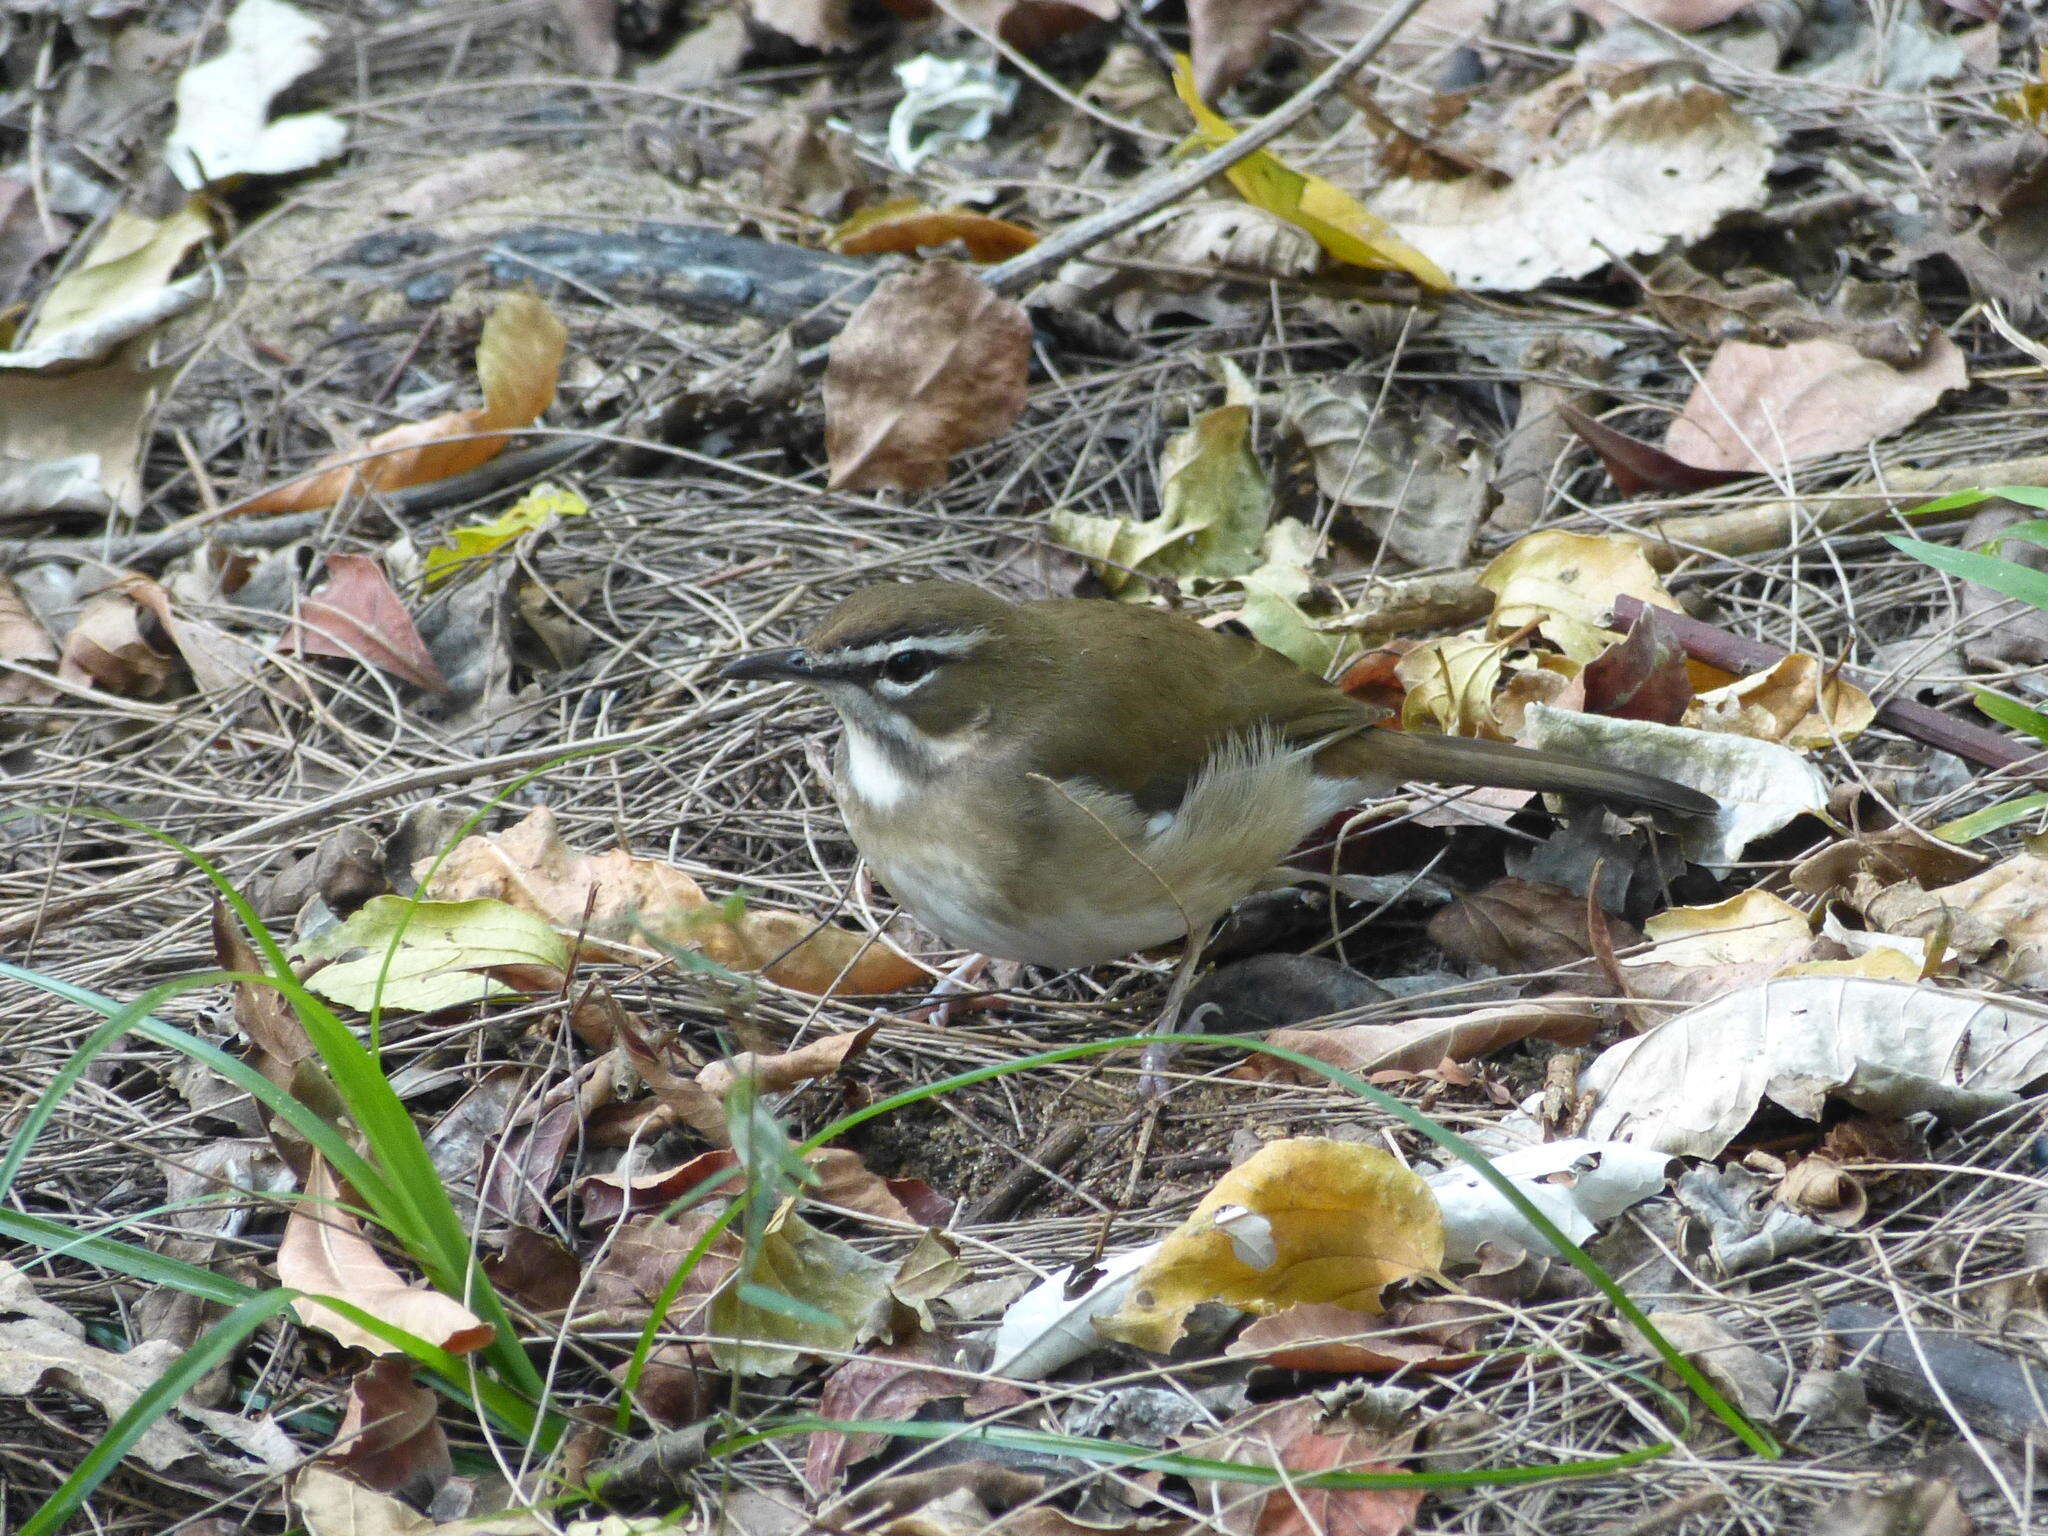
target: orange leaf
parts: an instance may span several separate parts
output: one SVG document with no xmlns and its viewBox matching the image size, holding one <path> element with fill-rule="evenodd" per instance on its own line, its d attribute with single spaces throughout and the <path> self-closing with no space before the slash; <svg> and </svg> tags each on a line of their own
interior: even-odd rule
<svg viewBox="0 0 2048 1536">
<path fill-rule="evenodd" d="M 959 240 L 972 260 L 982 264 L 1003 260 L 1029 249 L 1038 242 L 1039 235 L 1015 223 L 962 209 L 934 210 L 912 198 L 893 200 L 858 211 L 837 227 L 828 241 L 833 250 L 850 255 L 906 253 Z"/>
<path fill-rule="evenodd" d="M 517 292 L 503 297 L 484 324 L 475 361 L 486 404 L 393 428 L 346 452 L 330 455 L 306 475 L 239 507 L 239 516 L 318 510 L 337 503 L 354 487 L 386 491 L 427 483 L 471 470 L 494 458 L 506 445 L 509 432 L 531 426 L 553 401 L 568 331 L 536 296 Z"/>
</svg>

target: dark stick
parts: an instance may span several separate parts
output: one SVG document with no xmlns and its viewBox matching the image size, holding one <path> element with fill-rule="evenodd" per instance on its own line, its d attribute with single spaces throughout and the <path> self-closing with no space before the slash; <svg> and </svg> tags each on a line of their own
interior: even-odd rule
<svg viewBox="0 0 2048 1536">
<path fill-rule="evenodd" d="M 1930 1327 L 1918 1329 L 1918 1351 L 1899 1316 L 1886 1308 L 1843 1302 L 1826 1308 L 1826 1326 L 1856 1358 L 1849 1362 L 1861 1370 L 1874 1394 L 1928 1417 L 1947 1422 L 1951 1409 L 1974 1429 L 2013 1443 L 2048 1432 L 2048 1374 L 2008 1353 L 1961 1338 L 1952 1331 Z"/>
<path fill-rule="evenodd" d="M 1893 698 L 1877 701 L 1877 721 L 1916 740 L 1995 770 L 2031 765 L 2036 772 L 2042 771 L 2042 750 L 1994 730 L 1957 719 L 1931 707 L 1912 700 Z M 1791 654 L 1773 645 L 1737 635 L 1690 617 L 1660 609 L 1657 621 L 1681 643 L 1689 656 L 1740 676 L 1767 670 Z M 1613 611 L 1617 623 L 1632 625 L 1644 610 L 1644 602 L 1630 595 L 1616 598 Z M 1843 679 L 1868 687 L 1875 681 L 1855 669 L 1842 668 Z"/>
<path fill-rule="evenodd" d="M 1056 1173 L 1086 1146 L 1091 1138 L 1090 1128 L 1078 1122 L 1070 1122 L 1052 1130 L 1032 1152 L 1030 1162 L 1020 1162 L 991 1189 L 964 1217 L 965 1225 L 1004 1219 L 1022 1203 L 1051 1172 Z"/>
</svg>

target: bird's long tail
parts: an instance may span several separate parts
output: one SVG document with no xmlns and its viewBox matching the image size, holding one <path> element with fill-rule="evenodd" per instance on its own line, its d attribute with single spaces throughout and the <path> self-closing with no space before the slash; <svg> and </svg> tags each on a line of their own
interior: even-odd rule
<svg viewBox="0 0 2048 1536">
<path fill-rule="evenodd" d="M 1719 809 L 1718 802 L 1705 794 L 1662 777 L 1492 740 L 1373 728 L 1327 749 L 1318 766 L 1340 766 L 1348 750 L 1357 754 L 1362 778 L 1376 773 L 1423 781 L 1582 795 L 1602 801 L 1654 807 L 1688 814 L 1711 815 Z"/>
</svg>

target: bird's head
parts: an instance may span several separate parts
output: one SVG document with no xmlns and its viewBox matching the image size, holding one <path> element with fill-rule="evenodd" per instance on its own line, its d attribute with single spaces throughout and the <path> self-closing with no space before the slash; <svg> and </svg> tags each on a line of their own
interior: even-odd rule
<svg viewBox="0 0 2048 1536">
<path fill-rule="evenodd" d="M 888 747 L 940 754 L 990 719 L 1005 692 L 1005 677 L 1015 668 L 1032 671 L 1015 604 L 969 585 L 937 581 L 870 586 L 847 597 L 822 619 L 800 646 L 755 652 L 727 665 L 719 675 L 730 680 L 790 680 L 819 690 L 849 726 Z"/>
</svg>

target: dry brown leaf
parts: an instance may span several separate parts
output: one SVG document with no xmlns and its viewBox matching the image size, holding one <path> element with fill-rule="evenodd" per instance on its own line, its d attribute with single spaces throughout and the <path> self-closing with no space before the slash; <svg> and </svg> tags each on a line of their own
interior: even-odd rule
<svg viewBox="0 0 2048 1536">
<path fill-rule="evenodd" d="M 367 1487 L 342 1473 L 314 1462 L 296 1473 L 290 1483 L 291 1508 L 306 1536 L 632 1536 L 632 1528 L 620 1517 L 562 1522 L 551 1512 L 513 1510 L 443 1522 L 422 1514 L 393 1496 Z"/>
<path fill-rule="evenodd" d="M 1512 975 L 1575 966 L 1595 955 L 1585 895 L 1558 887 L 1505 875 L 1480 890 L 1462 894 L 1431 917 L 1426 930 L 1429 939 L 1462 963 L 1485 965 Z M 1623 949 L 1639 941 L 1627 923 L 1609 917 L 1607 927 L 1613 946 Z M 1584 991 L 1588 976 L 1576 972 L 1570 985 Z"/>
<path fill-rule="evenodd" d="M 1320 1403 L 1312 1397 L 1248 1408 L 1190 1449 L 1203 1454 L 1301 1473 L 1332 1471 L 1398 1473 L 1413 1441 L 1409 1431 L 1368 1423 L 1344 1411 L 1325 1418 Z M 1287 1486 L 1248 1496 L 1242 1485 L 1206 1482 L 1199 1485 L 1203 1503 L 1219 1528 L 1233 1536 L 1400 1536 L 1409 1531 L 1425 1492 L 1420 1487 L 1311 1489 Z"/>
<path fill-rule="evenodd" d="M 330 456 L 306 475 L 238 507 L 240 516 L 318 510 L 337 503 L 355 487 L 384 492 L 438 480 L 473 469 L 495 457 L 509 443 L 509 433 L 532 425 L 553 401 L 569 333 L 539 298 L 525 292 L 504 295 L 484 324 L 475 363 L 486 404 L 395 428 L 367 440 L 361 447 Z"/>
<path fill-rule="evenodd" d="M 1308 0 L 1189 0 L 1188 19 L 1195 84 L 1203 100 L 1211 102 L 1255 67 L 1269 48 L 1272 30 L 1289 24 L 1303 9 Z"/>
<path fill-rule="evenodd" d="M 139 339 L 120 350 L 106 366 L 61 373 L 0 370 L 0 517 L 62 513 L 104 517 L 115 510 L 131 512 L 140 507 L 142 488 L 140 461 L 148 417 L 167 374 L 140 366 L 148 340 Z"/>
<path fill-rule="evenodd" d="M 854 313 L 832 345 L 823 389 L 833 489 L 927 488 L 943 481 L 951 457 L 1006 432 L 1026 404 L 1032 327 L 1021 305 L 996 295 L 956 262 L 935 261 L 883 280 Z"/>
<path fill-rule="evenodd" d="M 1589 1007 L 1538 1001 L 1492 1004 L 1443 1018 L 1418 1018 L 1404 1023 L 1352 1025 L 1329 1029 L 1278 1029 L 1267 1034 L 1268 1041 L 1354 1073 L 1429 1070 L 1444 1061 L 1470 1061 L 1530 1038 L 1566 1045 L 1582 1044 L 1599 1031 L 1600 1023 Z M 1244 1075 L 1298 1081 L 1322 1081 L 1318 1075 L 1277 1059 L 1260 1056 L 1239 1069 Z"/>
<path fill-rule="evenodd" d="M 828 52 L 850 49 L 858 43 L 860 37 L 850 24 L 851 0 L 748 0 L 748 8 L 756 22 L 804 46 Z"/>
<path fill-rule="evenodd" d="M 577 854 L 561 837 L 553 811 L 542 805 L 503 834 L 469 836 L 437 868 L 423 859 L 415 870 L 431 900 L 495 899 L 542 917 L 559 930 L 580 935 L 602 955 L 607 943 L 643 943 L 649 938 L 699 951 L 728 969 L 758 970 L 773 983 L 824 996 L 894 992 L 915 985 L 926 973 L 884 941 L 787 913 L 749 908 L 734 920 L 723 907 L 714 907 L 694 878 L 675 866 L 612 849 L 600 854 Z"/>
<path fill-rule="evenodd" d="M 281 1283 L 314 1296 L 332 1296 L 455 1354 L 472 1352 L 490 1343 L 495 1332 L 458 1301 L 431 1288 L 406 1282 L 390 1266 L 363 1233 L 361 1222 L 340 1205 L 340 1186 L 325 1161 L 314 1156 L 303 1197 L 288 1216 L 276 1260 Z M 318 1300 L 302 1299 L 292 1305 L 304 1325 L 318 1328 L 345 1345 L 362 1348 L 375 1355 L 397 1354 L 400 1349 Z"/>
<path fill-rule="evenodd" d="M 1357 515 L 1398 557 L 1421 568 L 1463 564 L 1487 504 L 1492 465 L 1490 451 L 1460 420 L 1432 406 L 1408 411 L 1312 380 L 1293 385 L 1282 398 L 1283 420 L 1308 450 L 1321 494 Z"/>
<path fill-rule="evenodd" d="M 377 1358 L 351 1379 L 344 1415 L 334 1446 L 322 1459 L 379 1492 L 396 1493 L 424 1505 L 447 1480 L 453 1471 L 448 1443 L 438 1418 L 440 1398 L 414 1379 L 413 1363 L 402 1355 Z"/>
<path fill-rule="evenodd" d="M 1490 1314 L 1454 1301 L 1399 1301 L 1377 1318 L 1331 1304 L 1303 1305 L 1253 1320 L 1228 1347 L 1230 1357 L 1253 1358 L 1276 1369 L 1335 1373 L 1457 1370 L 1479 1358 L 1470 1352 Z"/>
<path fill-rule="evenodd" d="M 0 573 L 0 660 L 15 663 L 55 663 L 59 654 L 53 641 L 12 582 Z M 10 669 L 0 672 L 0 708 L 16 705 L 41 705 L 59 696 L 60 690 L 27 674 Z"/>
<path fill-rule="evenodd" d="M 1843 342 L 1820 338 L 1775 348 L 1743 342 L 1724 343 L 1666 434 L 1665 449 L 1688 464 L 1714 470 L 1771 471 L 1815 457 L 1857 449 L 1906 426 L 1933 408 L 1943 393 L 1968 386 L 1968 370 L 1962 349 L 1938 333 L 1919 363 L 1904 370 L 1867 358 Z"/>
<path fill-rule="evenodd" d="M 1129 1298 L 1118 1313 L 1095 1324 L 1105 1335 L 1162 1354 L 1180 1337 L 1187 1313 L 1200 1302 L 1221 1301 L 1261 1315 L 1301 1303 L 1326 1302 L 1377 1313 L 1383 1286 L 1410 1275 L 1436 1271 L 1443 1258 L 1443 1229 L 1435 1198 L 1421 1178 L 1380 1148 L 1318 1138 L 1289 1138 L 1267 1143 L 1247 1161 L 1225 1175 L 1137 1273 Z"/>
<path fill-rule="evenodd" d="M 1851 742 L 1873 723 L 1877 710 L 1867 692 L 1829 673 L 1830 669 L 1814 657 L 1791 654 L 1767 670 L 1698 695 L 1684 723 L 1708 731 L 1730 731 L 1808 751 Z"/>
<path fill-rule="evenodd" d="M 1668 633 L 1668 627 L 1657 617 L 1659 608 L 1646 606 L 1625 636 L 1587 663 L 1575 681 L 1577 692 L 1558 697 L 1556 705 L 1618 718 L 1650 720 L 1665 724 L 1679 724 L 1693 699 L 1694 690 L 1684 648 Z"/>
<path fill-rule="evenodd" d="M 1973 960 L 1996 954 L 1986 962 L 2015 986 L 2034 988 L 2048 985 L 2048 858 L 2030 847 L 1968 879 L 1926 893 L 1937 906 L 1937 912 L 1915 928 L 1894 925 L 1890 931 L 1930 937 L 1944 920 L 1949 923 L 1949 945 Z M 1990 946 L 1971 946 L 1966 934 L 1989 938 Z"/>
<path fill-rule="evenodd" d="M 294 625 L 280 642 L 280 650 L 350 659 L 386 670 L 416 686 L 437 693 L 446 693 L 448 685 L 409 614 L 375 558 L 363 554 L 331 553 L 325 557 L 327 580 L 315 595 L 306 600 Z"/>
<path fill-rule="evenodd" d="M 1510 181 L 1478 174 L 1454 181 L 1399 179 L 1357 189 L 1373 212 L 1387 219 L 1463 288 L 1524 292 L 1554 278 L 1583 276 L 1615 260 L 1702 237 L 1728 212 L 1762 204 L 1776 136 L 1764 122 L 1740 114 L 1725 95 L 1700 82 L 1659 78 L 1612 97 L 1589 91 L 1582 111 L 1559 116 L 1568 129 L 1541 143 L 1525 166 L 1504 166 Z"/>
<path fill-rule="evenodd" d="M 112 694 L 149 699 L 163 695 L 177 674 L 176 655 L 162 629 L 137 599 L 129 581 L 121 581 L 85 601 L 65 641 L 58 671 L 60 679 L 82 685 L 97 686 Z"/>
<path fill-rule="evenodd" d="M 953 1349 L 934 1335 L 919 1333 L 903 1344 L 881 1346 L 838 1366 L 825 1378 L 820 1391 L 818 1417 L 829 1420 L 902 1420 L 914 1418 L 928 1403 L 964 1397 L 979 1384 L 969 1374 L 933 1368 L 952 1364 Z M 888 1442 L 884 1434 L 846 1434 L 836 1431 L 816 1431 L 809 1437 L 804 1478 L 814 1497 L 822 1497 L 835 1487 L 843 1470 L 880 1450 Z"/>
</svg>

